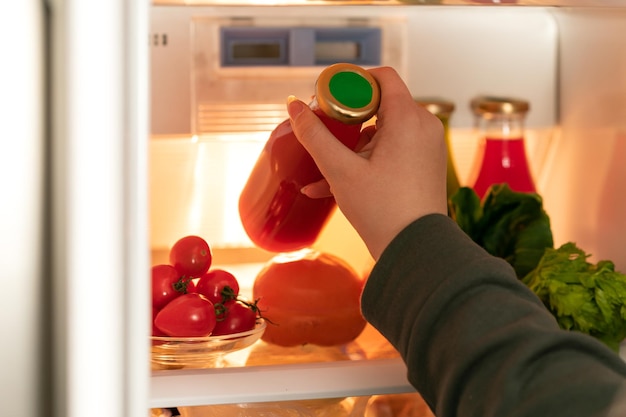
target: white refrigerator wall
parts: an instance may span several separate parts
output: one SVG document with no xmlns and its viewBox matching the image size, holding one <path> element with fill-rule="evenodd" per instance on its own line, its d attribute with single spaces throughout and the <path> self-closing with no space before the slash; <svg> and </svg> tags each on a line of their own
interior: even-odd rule
<svg viewBox="0 0 626 417">
<path fill-rule="evenodd" d="M 403 76 L 414 94 L 422 96 L 439 95 L 453 100 L 457 105 L 453 120 L 456 126 L 472 125 L 469 102 L 477 93 L 505 94 L 524 97 L 533 104 L 528 119 L 530 126 L 552 126 L 556 117 L 558 29 L 550 8 L 525 7 L 393 6 L 288 6 L 277 8 L 263 7 L 153 6 L 151 17 L 151 76 L 152 112 L 151 128 L 153 135 L 174 135 L 196 133 L 193 104 L 196 96 L 213 93 L 214 99 L 235 104 L 262 99 L 269 104 L 284 104 L 283 94 L 295 93 L 305 99 L 312 93 L 314 81 L 322 67 L 259 67 L 225 68 L 220 65 L 220 41 L 217 29 L 212 32 L 207 31 L 197 22 L 208 21 L 218 27 L 247 27 L 372 26 L 382 28 L 382 51 L 381 64 L 394 66 Z M 196 72 L 203 72 L 205 77 L 218 80 L 229 88 L 213 82 L 214 91 L 194 91 Z M 285 79 L 278 92 L 266 89 L 262 82 L 250 84 L 256 80 L 270 79 L 278 75 Z"/>
<path fill-rule="evenodd" d="M 554 13 L 559 27 L 560 49 L 559 99 L 561 135 L 556 137 L 549 164 L 540 186 L 544 191 L 546 208 L 550 214 L 556 243 L 573 241 L 593 256 L 593 260 L 606 259 L 614 260 L 618 269 L 626 273 L 626 165 L 623 160 L 626 156 L 626 10 L 557 9 Z"/>
</svg>

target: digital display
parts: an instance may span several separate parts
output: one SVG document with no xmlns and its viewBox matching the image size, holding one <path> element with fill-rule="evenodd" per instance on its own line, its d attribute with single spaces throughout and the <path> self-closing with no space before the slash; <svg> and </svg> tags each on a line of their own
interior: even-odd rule
<svg viewBox="0 0 626 417">
<path fill-rule="evenodd" d="M 381 28 L 365 27 L 251 27 L 221 27 L 221 62 L 224 67 L 269 66 L 325 66 L 339 62 L 347 62 L 359 65 L 379 65 L 381 58 Z"/>
<path fill-rule="evenodd" d="M 232 57 L 235 59 L 276 59 L 281 57 L 281 45 L 278 43 L 259 43 L 237 42 L 232 45 Z"/>
<path fill-rule="evenodd" d="M 315 43 L 315 61 L 353 61 L 360 57 L 360 46 L 358 42 L 350 41 L 319 41 Z"/>
</svg>

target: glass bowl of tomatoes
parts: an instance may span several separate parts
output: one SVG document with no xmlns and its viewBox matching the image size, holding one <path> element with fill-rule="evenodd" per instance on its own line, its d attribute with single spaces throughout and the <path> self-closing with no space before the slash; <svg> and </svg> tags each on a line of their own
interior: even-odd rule
<svg viewBox="0 0 626 417">
<path fill-rule="evenodd" d="M 249 347 L 261 338 L 267 326 L 265 320 L 259 319 L 252 330 L 216 336 L 198 337 L 183 337 L 151 336 L 151 360 L 153 369 L 211 368 L 218 366 L 223 356 Z"/>
</svg>

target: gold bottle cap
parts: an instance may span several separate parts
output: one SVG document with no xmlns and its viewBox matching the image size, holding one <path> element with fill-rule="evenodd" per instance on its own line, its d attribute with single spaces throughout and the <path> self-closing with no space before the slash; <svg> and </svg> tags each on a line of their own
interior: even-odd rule
<svg viewBox="0 0 626 417">
<path fill-rule="evenodd" d="M 474 113 L 478 115 L 485 114 L 522 114 L 528 112 L 530 108 L 529 102 L 524 100 L 504 97 L 485 96 L 481 96 L 471 100 L 471 107 Z"/>
<path fill-rule="evenodd" d="M 375 79 L 364 69 L 356 65 L 345 63 L 338 63 L 330 66 L 323 70 L 316 82 L 316 100 L 321 110 L 328 116 L 347 124 L 358 124 L 366 121 L 376 114 L 380 101 L 380 89 Z"/>
<path fill-rule="evenodd" d="M 451 101 L 445 99 L 433 97 L 415 97 L 414 99 L 416 103 L 426 108 L 426 110 L 439 117 L 449 117 L 455 109 L 455 104 Z"/>
</svg>

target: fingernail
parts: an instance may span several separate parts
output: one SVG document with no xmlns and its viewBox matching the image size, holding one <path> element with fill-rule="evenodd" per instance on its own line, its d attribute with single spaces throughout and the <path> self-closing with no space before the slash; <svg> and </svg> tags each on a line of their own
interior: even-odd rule
<svg viewBox="0 0 626 417">
<path fill-rule="evenodd" d="M 296 98 L 295 96 L 291 95 L 289 95 L 287 99 L 287 109 L 289 116 L 291 119 L 295 119 L 304 109 L 304 103 Z"/>
</svg>

